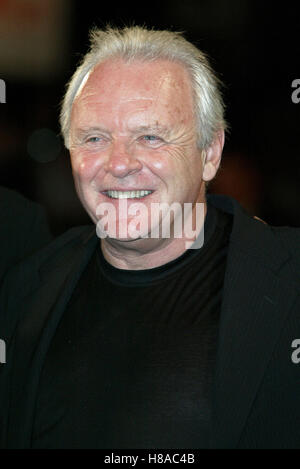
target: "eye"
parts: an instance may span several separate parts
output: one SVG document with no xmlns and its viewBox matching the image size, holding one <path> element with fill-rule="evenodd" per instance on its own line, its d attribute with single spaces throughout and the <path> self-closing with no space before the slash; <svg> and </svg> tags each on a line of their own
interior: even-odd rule
<svg viewBox="0 0 300 469">
<path fill-rule="evenodd" d="M 146 135 L 142 137 L 144 138 L 144 139 L 148 141 L 156 141 L 158 137 L 153 135 Z"/>
<path fill-rule="evenodd" d="M 100 135 L 95 136 L 91 135 L 85 138 L 83 143 L 88 147 L 92 148 L 96 147 L 97 149 L 106 146 L 108 142 L 108 138 L 104 136 Z"/>
<path fill-rule="evenodd" d="M 158 146 L 163 143 L 163 139 L 155 135 L 143 135 L 140 139 L 142 142 L 150 146 Z"/>
<path fill-rule="evenodd" d="M 87 138 L 86 142 L 91 143 L 97 143 L 101 141 L 101 137 L 95 136 L 96 137 L 91 137 Z"/>
</svg>

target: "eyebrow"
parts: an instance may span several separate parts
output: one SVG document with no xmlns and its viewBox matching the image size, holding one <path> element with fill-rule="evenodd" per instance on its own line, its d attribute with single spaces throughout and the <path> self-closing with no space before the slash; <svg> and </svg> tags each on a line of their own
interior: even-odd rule
<svg viewBox="0 0 300 469">
<path fill-rule="evenodd" d="M 145 126 L 140 126 L 133 130 L 132 132 L 133 134 L 148 133 L 154 133 L 158 132 L 164 136 L 166 136 L 170 134 L 170 129 L 164 126 L 158 125 L 160 124 L 155 125 Z M 80 138 L 81 137 L 93 132 L 100 132 L 106 134 L 110 134 L 110 132 L 106 129 L 101 127 L 95 126 L 91 126 L 93 127 L 84 127 L 75 129 L 75 135 Z"/>
<path fill-rule="evenodd" d="M 106 133 L 107 135 L 108 131 L 103 128 L 99 127 L 84 127 L 80 128 L 76 128 L 75 131 L 76 136 L 80 137 L 92 132 L 97 132 Z"/>
</svg>

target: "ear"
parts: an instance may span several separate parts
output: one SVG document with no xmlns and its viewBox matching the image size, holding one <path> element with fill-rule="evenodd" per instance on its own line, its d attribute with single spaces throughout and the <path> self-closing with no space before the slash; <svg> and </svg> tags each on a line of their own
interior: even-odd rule
<svg viewBox="0 0 300 469">
<path fill-rule="evenodd" d="M 225 138 L 223 130 L 217 132 L 212 143 L 208 148 L 209 149 L 204 150 L 203 167 L 203 171 L 202 178 L 204 181 L 208 181 L 212 180 L 215 176 L 218 170 L 221 160 L 224 143 Z"/>
</svg>

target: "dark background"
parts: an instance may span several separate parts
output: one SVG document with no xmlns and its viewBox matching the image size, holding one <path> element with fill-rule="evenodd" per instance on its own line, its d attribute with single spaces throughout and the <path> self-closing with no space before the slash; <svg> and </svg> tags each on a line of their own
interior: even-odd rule
<svg viewBox="0 0 300 469">
<path fill-rule="evenodd" d="M 43 82 L 4 75 L 0 70 L 0 77 L 6 81 L 6 104 L 0 104 L 0 184 L 15 189 L 31 199 L 39 202 L 46 208 L 53 231 L 58 234 L 71 226 L 89 221 L 78 200 L 74 189 L 68 153 L 64 149 L 59 134 L 58 117 L 60 104 L 65 87 L 81 57 L 88 49 L 88 32 L 91 26 L 103 26 L 107 23 L 116 26 L 134 24 L 186 32 L 184 36 L 209 55 L 213 67 L 226 86 L 223 91 L 227 108 L 226 118 L 231 128 L 226 141 L 222 165 L 218 175 L 209 190 L 234 196 L 251 212 L 266 220 L 269 224 L 300 226 L 300 193 L 299 189 L 300 171 L 300 141 L 299 137 L 300 105 L 292 102 L 292 81 L 300 77 L 300 49 L 299 38 L 300 8 L 297 4 L 260 2 L 248 0 L 166 0 L 134 3 L 122 1 L 105 2 L 70 0 L 69 20 L 66 35 L 66 54 L 56 60 L 59 73 L 50 74 Z"/>
</svg>

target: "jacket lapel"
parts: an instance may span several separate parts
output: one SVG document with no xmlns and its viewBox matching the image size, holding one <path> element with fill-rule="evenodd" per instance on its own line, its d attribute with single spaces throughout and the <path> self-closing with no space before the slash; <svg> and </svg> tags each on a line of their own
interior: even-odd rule
<svg viewBox="0 0 300 469">
<path fill-rule="evenodd" d="M 271 229 L 247 216 L 237 204 L 234 208 L 234 223 L 230 241 L 224 287 L 215 376 L 213 392 L 213 413 L 212 448 L 233 448 L 237 446 L 260 384 L 284 323 L 297 295 L 296 290 L 291 284 L 288 259 L 289 255 L 282 250 Z"/>
<path fill-rule="evenodd" d="M 72 249 L 61 259 L 59 266 L 52 270 L 43 273 L 38 288 L 31 299 L 26 299 L 23 312 L 23 318 L 18 326 L 14 347 L 14 366 L 12 376 L 10 419 L 10 424 L 8 428 L 8 448 L 13 441 L 13 448 L 30 448 L 30 439 L 34 415 L 34 409 L 40 374 L 45 356 L 63 312 L 81 275 L 89 260 L 96 246 L 97 239 L 95 235 L 87 245 L 83 244 Z"/>
</svg>

